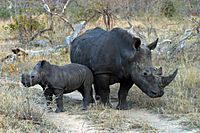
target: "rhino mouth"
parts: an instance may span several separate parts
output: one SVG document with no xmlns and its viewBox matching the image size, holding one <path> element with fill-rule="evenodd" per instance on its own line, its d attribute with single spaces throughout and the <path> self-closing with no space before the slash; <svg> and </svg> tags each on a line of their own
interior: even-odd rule
<svg viewBox="0 0 200 133">
<path fill-rule="evenodd" d="M 26 87 L 30 87 L 30 84 L 28 84 L 24 82 L 22 82 L 23 86 Z"/>
<path fill-rule="evenodd" d="M 149 97 L 154 98 L 162 97 L 164 95 L 164 91 L 161 91 L 157 93 L 158 92 L 150 91 L 148 95 Z"/>
<path fill-rule="evenodd" d="M 21 83 L 22 83 L 24 87 L 30 87 L 31 86 L 30 81 L 30 80 L 29 76 L 30 78 L 29 74 L 25 73 L 26 74 L 22 74 L 21 79 Z"/>
</svg>

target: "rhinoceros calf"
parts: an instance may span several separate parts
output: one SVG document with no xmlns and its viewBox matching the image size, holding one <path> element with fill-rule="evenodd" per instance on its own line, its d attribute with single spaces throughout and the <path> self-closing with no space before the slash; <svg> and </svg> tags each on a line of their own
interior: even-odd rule
<svg viewBox="0 0 200 133">
<path fill-rule="evenodd" d="M 83 98 L 83 109 L 87 109 L 87 107 L 89 104 L 89 102 L 93 102 L 94 101 L 92 97 L 92 91 L 93 75 L 89 68 L 83 65 L 77 64 L 75 63 L 69 64 L 62 66 L 53 65 L 48 62 L 44 60 L 38 62 L 30 73 L 26 73 L 22 74 L 22 84 L 26 87 L 34 86 L 34 85 L 38 84 L 43 88 L 45 97 L 46 97 L 47 101 L 47 106 L 49 105 L 52 100 L 52 96 L 55 95 L 56 97 L 57 108 L 55 112 L 57 113 L 60 112 L 64 112 L 63 101 L 63 94 L 71 92 L 75 90 L 77 90 L 82 94 Z"/>
</svg>

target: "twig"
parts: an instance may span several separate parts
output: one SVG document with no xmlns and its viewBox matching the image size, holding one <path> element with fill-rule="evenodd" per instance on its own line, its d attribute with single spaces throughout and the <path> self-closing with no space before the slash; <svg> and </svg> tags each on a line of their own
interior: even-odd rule
<svg viewBox="0 0 200 133">
<path fill-rule="evenodd" d="M 161 42 L 157 44 L 160 45 L 161 45 L 165 43 L 171 43 L 173 41 L 169 39 L 166 39 Z"/>
<path fill-rule="evenodd" d="M 74 28 L 70 22 L 65 18 L 61 15 L 57 13 L 52 13 L 52 15 L 55 15 L 59 17 L 68 24 L 73 31 L 74 31 Z"/>
<path fill-rule="evenodd" d="M 190 37 L 192 36 L 192 32 L 191 32 L 181 40 L 180 39 L 179 44 L 186 40 Z"/>
<path fill-rule="evenodd" d="M 64 14 L 66 8 L 70 1 L 71 0 L 67 0 L 67 1 L 64 6 L 62 11 L 61 14 Z"/>
<path fill-rule="evenodd" d="M 50 28 L 44 29 L 39 31 L 35 34 L 29 39 L 29 42 L 35 39 L 37 36 L 42 34 L 43 33 L 47 31 L 49 31 L 53 30 L 51 26 Z"/>
</svg>

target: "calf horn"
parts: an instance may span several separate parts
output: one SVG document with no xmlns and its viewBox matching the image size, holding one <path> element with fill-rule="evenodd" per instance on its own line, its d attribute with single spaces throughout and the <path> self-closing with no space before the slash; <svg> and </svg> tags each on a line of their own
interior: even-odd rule
<svg viewBox="0 0 200 133">
<path fill-rule="evenodd" d="M 174 73 L 170 75 L 165 77 L 164 75 L 161 79 L 161 86 L 160 84 L 161 88 L 162 88 L 166 87 L 175 77 L 177 75 L 178 69 L 177 69 L 173 72 Z"/>
</svg>

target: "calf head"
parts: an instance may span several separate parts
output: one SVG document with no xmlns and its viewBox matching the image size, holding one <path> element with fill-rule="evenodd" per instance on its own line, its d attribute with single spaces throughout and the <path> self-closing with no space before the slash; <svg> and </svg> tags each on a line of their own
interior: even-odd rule
<svg viewBox="0 0 200 133">
<path fill-rule="evenodd" d="M 27 87 L 33 86 L 42 82 L 42 81 L 48 73 L 48 66 L 50 65 L 49 62 L 48 62 L 44 60 L 40 61 L 34 66 L 34 67 L 31 72 L 22 74 L 21 81 L 24 86 Z"/>
<path fill-rule="evenodd" d="M 177 74 L 178 69 L 175 70 L 171 75 L 167 76 L 163 76 L 162 73 L 162 67 L 158 68 L 156 68 L 152 65 L 151 50 L 155 49 L 156 45 L 157 45 L 158 39 L 152 43 L 147 46 L 145 45 L 141 45 L 141 42 L 139 38 L 132 38 L 134 39 L 133 43 L 134 42 L 133 46 L 136 50 L 135 49 L 135 54 L 131 61 L 129 65 L 131 66 L 130 68 L 130 72 L 133 82 L 145 93 L 149 96 L 153 98 L 157 97 L 161 97 L 164 93 L 164 87 L 168 85 L 175 77 Z"/>
</svg>

